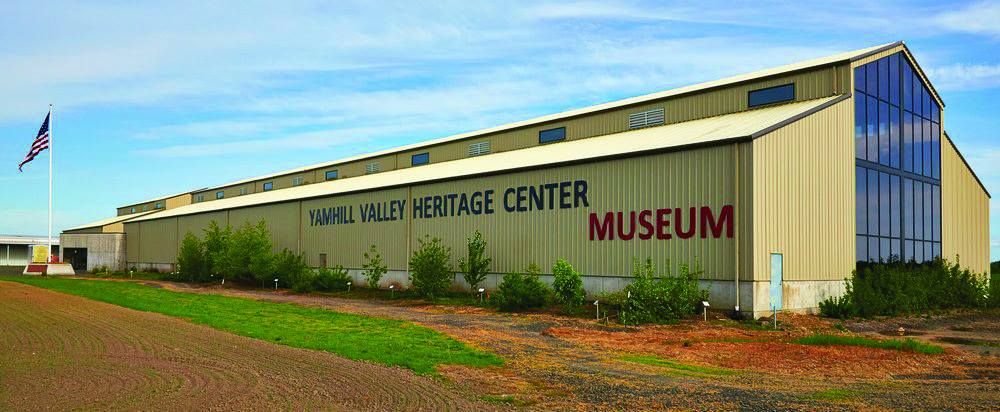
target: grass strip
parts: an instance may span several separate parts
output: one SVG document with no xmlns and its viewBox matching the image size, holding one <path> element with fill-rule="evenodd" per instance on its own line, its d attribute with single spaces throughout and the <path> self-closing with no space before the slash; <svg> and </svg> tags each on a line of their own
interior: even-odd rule
<svg viewBox="0 0 1000 412">
<path fill-rule="evenodd" d="M 940 354 L 944 352 L 942 347 L 918 341 L 911 338 L 901 339 L 894 339 L 880 340 L 855 336 L 816 334 L 795 340 L 794 343 L 806 345 L 831 346 L 854 346 L 874 348 L 895 350 L 919 353 L 924 354 Z"/>
<path fill-rule="evenodd" d="M 436 375 L 436 366 L 444 364 L 466 365 L 475 367 L 502 365 L 503 361 L 495 355 L 472 348 L 439 332 L 410 322 L 343 313 L 286 303 L 267 302 L 227 296 L 176 292 L 128 282 L 32 277 L 5 276 L 0 279 L 11 281 L 83 297 L 132 309 L 177 317 L 235 334 L 294 347 L 327 351 L 349 359 L 369 361 L 392 366 L 406 367 L 419 374 Z"/>
<path fill-rule="evenodd" d="M 624 361 L 653 366 L 664 367 L 683 374 L 698 376 L 729 376 L 737 374 L 738 371 L 728 369 L 686 364 L 649 355 L 628 355 L 621 358 Z"/>
</svg>

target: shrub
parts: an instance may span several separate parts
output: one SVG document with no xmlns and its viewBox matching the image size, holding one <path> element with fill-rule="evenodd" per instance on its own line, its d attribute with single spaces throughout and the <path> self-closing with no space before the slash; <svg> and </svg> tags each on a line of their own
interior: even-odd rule
<svg viewBox="0 0 1000 412">
<path fill-rule="evenodd" d="M 1000 307 L 1000 273 L 992 274 L 991 275 L 988 288 L 989 289 L 988 294 L 987 306 L 992 308 L 996 308 Z"/>
<path fill-rule="evenodd" d="M 363 254 L 364 260 L 362 266 L 364 275 L 367 281 L 368 287 L 374 289 L 378 289 L 380 280 L 387 272 L 388 268 L 382 257 L 378 252 L 375 245 L 372 244 L 369 251 Z"/>
<path fill-rule="evenodd" d="M 283 284 L 289 286 L 296 292 L 309 292 L 313 290 L 314 280 L 316 276 L 306 264 L 303 255 L 296 254 L 287 249 L 284 249 L 279 253 L 273 256 L 273 278 L 269 276 L 264 281 L 273 281 L 273 279 L 278 279 L 279 285 Z"/>
<path fill-rule="evenodd" d="M 838 297 L 834 296 L 828 297 L 819 303 L 820 313 L 824 316 L 833 318 L 844 319 L 851 318 L 854 314 L 853 306 L 848 295 L 847 294 Z"/>
<path fill-rule="evenodd" d="M 469 285 L 472 292 L 476 291 L 479 284 L 484 281 L 490 269 L 492 259 L 485 255 L 486 243 L 481 234 L 477 229 L 473 238 L 467 239 L 467 257 L 459 259 L 459 265 L 460 269 L 463 273 L 463 278 Z"/>
<path fill-rule="evenodd" d="M 439 296 L 449 288 L 453 281 L 454 275 L 451 268 L 451 253 L 450 248 L 444 246 L 439 238 L 426 236 L 422 239 L 418 239 L 419 246 L 410 259 L 410 280 L 414 290 L 421 296 L 431 299 Z"/>
<path fill-rule="evenodd" d="M 181 244 L 177 260 L 178 266 L 178 271 L 182 278 L 187 280 L 200 282 L 208 280 L 209 276 L 204 245 L 197 237 L 190 232 L 187 232 Z"/>
<path fill-rule="evenodd" d="M 560 259 L 553 265 L 552 271 L 554 278 L 553 287 L 555 294 L 555 298 L 561 303 L 565 305 L 580 305 L 584 303 L 585 293 L 581 276 L 566 260 Z"/>
<path fill-rule="evenodd" d="M 272 263 L 272 244 L 269 231 L 265 222 L 261 220 L 256 225 L 252 225 L 248 222 L 230 234 L 223 249 L 220 273 L 228 278 L 234 278 L 244 280 L 258 280 L 264 285 L 273 280 L 274 271 Z"/>
<path fill-rule="evenodd" d="M 342 266 L 338 265 L 331 269 L 322 268 L 317 271 L 313 281 L 315 290 L 324 291 L 334 291 L 347 289 L 347 283 L 351 281 L 347 271 Z"/>
<path fill-rule="evenodd" d="M 967 269 L 962 269 L 959 262 L 952 264 L 940 258 L 925 263 L 905 262 L 895 259 L 885 262 L 860 264 L 847 281 L 847 292 L 841 298 L 829 298 L 821 304 L 821 313 L 833 317 L 857 316 L 866 317 L 881 315 L 892 316 L 955 308 L 972 308 L 987 305 L 990 297 L 989 287 L 984 277 L 975 275 Z"/>
<path fill-rule="evenodd" d="M 491 297 L 491 302 L 503 311 L 515 311 L 543 307 L 547 302 L 552 290 L 538 278 L 540 270 L 536 265 L 530 264 L 525 273 L 511 273 L 505 274 L 497 290 Z"/>
<path fill-rule="evenodd" d="M 620 319 L 622 323 L 663 323 L 679 319 L 694 314 L 702 301 L 708 299 L 708 291 L 699 289 L 698 278 L 704 273 L 696 260 L 694 271 L 687 263 L 679 265 L 679 273 L 677 277 L 672 276 L 668 263 L 668 270 L 665 276 L 658 275 L 651 259 L 647 258 L 644 262 L 634 258 L 633 265 L 633 281 L 620 292 L 605 296 L 613 306 L 618 306 L 620 310 Z"/>
</svg>

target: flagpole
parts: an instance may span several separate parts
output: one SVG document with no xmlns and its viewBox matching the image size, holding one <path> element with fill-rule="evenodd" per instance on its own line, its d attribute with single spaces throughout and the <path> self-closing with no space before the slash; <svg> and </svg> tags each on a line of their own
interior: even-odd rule
<svg viewBox="0 0 1000 412">
<path fill-rule="evenodd" d="M 48 216 L 48 254 L 46 262 L 50 264 L 53 253 L 52 228 L 52 206 L 53 202 L 52 193 L 53 171 L 53 158 L 54 154 L 53 133 L 53 119 L 52 115 L 53 109 L 52 104 L 50 104 L 49 119 L 49 182 L 49 193 Z"/>
</svg>

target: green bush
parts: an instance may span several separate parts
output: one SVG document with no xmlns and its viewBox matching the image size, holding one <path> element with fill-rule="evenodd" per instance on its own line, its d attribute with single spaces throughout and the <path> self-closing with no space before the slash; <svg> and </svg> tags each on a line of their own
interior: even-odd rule
<svg viewBox="0 0 1000 412">
<path fill-rule="evenodd" d="M 177 260 L 179 274 L 182 279 L 194 282 L 203 282 L 209 280 L 210 274 L 208 270 L 204 245 L 197 237 L 190 232 L 187 232 L 181 244 Z"/>
<path fill-rule="evenodd" d="M 829 298 L 820 304 L 822 315 L 833 317 L 860 316 L 865 317 L 881 315 L 893 316 L 956 308 L 975 308 L 989 304 L 990 286 L 984 276 L 975 275 L 967 269 L 962 269 L 959 262 L 952 264 L 940 258 L 925 263 L 905 262 L 895 259 L 885 262 L 860 264 L 847 281 L 847 292 L 841 298 Z"/>
<path fill-rule="evenodd" d="M 274 279 L 278 279 L 279 287 L 286 285 L 295 291 L 301 293 L 313 291 L 316 275 L 306 264 L 303 255 L 296 254 L 288 249 L 283 249 L 281 252 L 273 256 L 273 277 L 269 277 L 265 280 L 269 286 Z"/>
<path fill-rule="evenodd" d="M 231 232 L 224 246 L 221 260 L 219 273 L 228 278 L 247 281 L 256 280 L 265 286 L 273 280 L 275 274 L 272 259 L 272 244 L 269 231 L 265 221 L 261 220 L 256 225 L 252 225 L 248 222 L 237 230 Z"/>
<path fill-rule="evenodd" d="M 426 236 L 422 239 L 418 239 L 419 246 L 410 259 L 410 281 L 417 294 L 431 300 L 442 295 L 452 284 L 454 277 L 451 266 L 451 249 L 444 246 L 439 238 L 432 238 Z"/>
<path fill-rule="evenodd" d="M 565 305 L 583 305 L 585 297 L 585 292 L 583 288 L 583 283 L 581 275 L 564 259 L 560 259 L 553 265 L 552 272 L 554 276 L 553 287 L 555 294 L 555 298 L 561 303 Z"/>
<path fill-rule="evenodd" d="M 376 246 L 372 244 L 369 251 L 363 254 L 364 260 L 362 266 L 364 275 L 367 281 L 368 287 L 372 289 L 377 289 L 379 286 L 379 281 L 387 272 L 388 268 L 382 257 L 378 252 Z"/>
<path fill-rule="evenodd" d="M 835 296 L 828 297 L 819 303 L 820 312 L 825 316 L 833 318 L 846 319 L 854 316 L 854 309 L 849 296 L 845 294 L 839 297 Z"/>
<path fill-rule="evenodd" d="M 490 269 L 492 259 L 485 255 L 486 243 L 481 234 L 477 229 L 473 238 L 467 239 L 467 256 L 459 259 L 459 265 L 460 269 L 463 273 L 463 278 L 469 284 L 471 292 L 476 292 L 479 284 L 484 281 Z"/>
<path fill-rule="evenodd" d="M 347 290 L 347 283 L 351 281 L 347 271 L 342 266 L 338 265 L 331 269 L 325 268 L 320 268 L 316 273 L 313 284 L 315 290 L 322 291 L 332 291 Z"/>
<path fill-rule="evenodd" d="M 700 306 L 700 302 L 708 299 L 708 292 L 699 288 L 698 279 L 703 273 L 697 260 L 693 271 L 687 263 L 679 265 L 679 273 L 677 277 L 672 276 L 668 263 L 668 270 L 665 276 L 658 275 L 652 260 L 647 258 L 644 262 L 634 258 L 633 265 L 633 281 L 620 292 L 605 295 L 605 299 L 613 306 L 617 306 L 620 310 L 619 316 L 622 323 L 630 324 L 663 323 L 683 318 L 694 314 Z"/>
<path fill-rule="evenodd" d="M 988 289 L 989 287 L 987 306 L 991 308 L 1000 308 L 1000 273 L 995 274 L 991 274 Z"/>
<path fill-rule="evenodd" d="M 552 290 L 538 278 L 540 270 L 536 264 L 530 264 L 525 273 L 511 273 L 505 274 L 497 290 L 491 297 L 491 302 L 501 310 L 506 311 L 516 311 L 544 307 L 548 300 Z"/>
</svg>

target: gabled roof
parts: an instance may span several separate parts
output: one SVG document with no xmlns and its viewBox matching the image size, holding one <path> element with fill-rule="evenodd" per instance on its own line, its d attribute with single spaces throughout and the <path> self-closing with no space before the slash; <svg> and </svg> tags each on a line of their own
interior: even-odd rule
<svg viewBox="0 0 1000 412">
<path fill-rule="evenodd" d="M 725 78 L 605 103 L 488 128 L 397 147 L 375 152 L 358 155 L 239 180 L 194 191 L 209 190 L 243 184 L 265 179 L 299 173 L 345 163 L 388 155 L 451 142 L 477 136 L 490 134 L 584 115 L 639 104 L 670 97 L 675 97 L 709 90 L 820 67 L 857 60 L 885 50 L 900 46 L 903 42 L 896 42 L 827 56 Z"/>
<path fill-rule="evenodd" d="M 91 222 L 64 230 L 64 232 L 81 230 L 95 228 L 126 221 L 138 217 L 144 216 L 156 212 L 163 210 L 161 209 L 145 211 L 132 214 L 122 215 Z"/>
<path fill-rule="evenodd" d="M 851 95 L 836 96 L 757 109 L 667 125 L 545 145 L 426 165 L 331 181 L 192 204 L 133 219 L 135 222 L 291 201 L 455 179 L 606 159 L 718 144 L 742 140 L 751 140 L 845 99 Z"/>
</svg>

